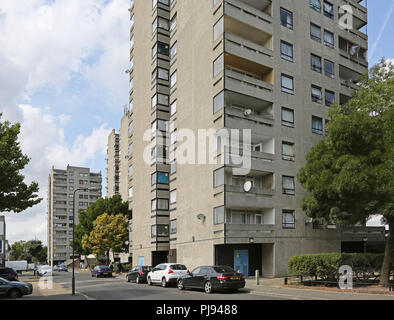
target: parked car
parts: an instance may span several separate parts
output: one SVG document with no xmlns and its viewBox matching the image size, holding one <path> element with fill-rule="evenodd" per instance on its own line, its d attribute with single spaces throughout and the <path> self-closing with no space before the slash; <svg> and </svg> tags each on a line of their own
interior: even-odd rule
<svg viewBox="0 0 394 320">
<path fill-rule="evenodd" d="M 181 290 L 188 288 L 204 289 L 205 292 L 209 294 L 215 291 L 227 291 L 234 292 L 241 288 L 245 288 L 245 278 L 242 274 L 238 273 L 230 267 L 226 266 L 201 266 L 196 268 L 191 272 L 181 277 L 178 281 L 178 289 Z"/>
<path fill-rule="evenodd" d="M 9 281 L 18 281 L 18 275 L 16 271 L 11 268 L 5 267 L 7 268 L 0 268 L 0 277 L 5 279 Z"/>
<path fill-rule="evenodd" d="M 91 275 L 92 273 L 92 277 L 96 277 L 97 278 L 101 276 L 104 277 L 112 277 L 112 273 L 111 269 L 107 266 L 97 266 L 92 270 Z"/>
<path fill-rule="evenodd" d="M 67 266 L 63 265 L 57 265 L 55 266 L 54 266 L 53 270 L 56 271 L 60 272 L 65 271 L 63 272 L 68 272 L 68 270 Z"/>
<path fill-rule="evenodd" d="M 137 284 L 147 282 L 147 277 L 148 273 L 152 270 L 152 267 L 150 266 L 138 266 L 131 269 L 126 276 L 126 280 L 129 282 L 135 281 Z"/>
<path fill-rule="evenodd" d="M 158 265 L 149 272 L 147 276 L 147 282 L 150 286 L 156 283 L 161 283 L 162 286 L 165 287 L 170 284 L 176 284 L 178 279 L 187 273 L 187 269 L 185 265 L 172 263 L 166 263 Z"/>
<path fill-rule="evenodd" d="M 11 298 L 19 298 L 23 296 L 24 295 L 28 295 L 32 294 L 33 290 L 32 284 L 23 282 L 13 281 L 9 281 L 5 279 L 0 277 L 0 296 L 3 296 Z"/>
<path fill-rule="evenodd" d="M 53 273 L 52 270 L 51 266 L 47 265 L 43 265 L 42 267 L 41 265 L 39 269 L 38 267 L 38 275 L 41 276 L 52 276 Z"/>
</svg>

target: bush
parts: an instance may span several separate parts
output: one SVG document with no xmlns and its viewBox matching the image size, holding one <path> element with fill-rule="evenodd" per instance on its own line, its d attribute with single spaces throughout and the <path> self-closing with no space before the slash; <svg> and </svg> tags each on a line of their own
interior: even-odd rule
<svg viewBox="0 0 394 320">
<path fill-rule="evenodd" d="M 288 261 L 288 267 L 289 273 L 298 276 L 308 276 L 321 279 L 325 281 L 338 281 L 340 276 L 339 269 L 342 265 L 348 265 L 352 267 L 353 273 L 357 279 L 361 279 L 366 280 L 379 274 L 382 266 L 383 258 L 383 254 L 371 254 L 349 253 L 324 253 L 320 254 L 310 254 L 295 256 Z M 394 271 L 394 258 L 392 264 Z"/>
</svg>

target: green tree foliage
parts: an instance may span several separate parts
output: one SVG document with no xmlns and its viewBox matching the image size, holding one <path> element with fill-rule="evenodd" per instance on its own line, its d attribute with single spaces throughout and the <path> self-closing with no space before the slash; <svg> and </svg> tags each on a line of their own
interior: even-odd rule
<svg viewBox="0 0 394 320">
<path fill-rule="evenodd" d="M 19 123 L 12 125 L 7 121 L 1 123 L 1 118 L 2 114 L 0 112 L 0 212 L 4 211 L 11 212 L 20 212 L 39 203 L 43 200 L 37 196 L 39 189 L 37 182 L 32 182 L 29 186 L 24 183 L 24 176 L 20 173 L 30 161 L 28 157 L 22 153 L 18 140 L 18 136 L 20 132 L 20 125 Z"/>
<path fill-rule="evenodd" d="M 12 244 L 11 246 L 10 261 L 22 260 L 26 260 L 30 263 L 36 262 L 37 263 L 42 263 L 46 262 L 47 258 L 47 247 L 43 245 L 40 240 L 32 240 L 28 241 L 19 241 Z"/>
<path fill-rule="evenodd" d="M 82 243 L 83 249 L 92 252 L 98 257 L 105 256 L 108 264 L 109 262 L 109 254 L 111 250 L 114 252 L 124 252 L 127 248 L 126 242 L 128 239 L 128 225 L 126 218 L 123 214 L 111 215 L 105 213 L 97 217 L 97 218 L 93 223 L 93 229 L 90 233 L 83 236 Z"/>
<path fill-rule="evenodd" d="M 372 215 L 381 214 L 385 223 L 389 225 L 389 235 L 387 239 L 386 248 L 382 270 L 381 285 L 388 286 L 394 227 L 394 82 L 394 66 L 384 60 L 371 69 L 368 75 L 363 76 L 360 82 L 360 90 L 343 106 L 334 105 L 330 111 L 330 120 L 328 126 L 328 137 L 313 147 L 307 156 L 307 165 L 298 173 L 298 180 L 309 193 L 303 200 L 302 206 L 307 215 L 314 218 L 323 218 L 328 222 L 346 225 L 360 223 L 364 224 Z"/>
<path fill-rule="evenodd" d="M 75 226 L 75 246 L 74 248 L 76 253 L 85 255 L 90 254 L 89 250 L 85 250 L 82 245 L 82 239 L 84 235 L 90 235 L 90 233 L 93 229 L 94 221 L 101 215 L 105 213 L 112 215 L 123 214 L 126 218 L 130 219 L 132 218 L 132 214 L 128 207 L 128 202 L 122 202 L 121 195 L 116 195 L 110 198 L 102 198 L 93 203 L 85 211 L 79 210 L 79 224 Z"/>
</svg>

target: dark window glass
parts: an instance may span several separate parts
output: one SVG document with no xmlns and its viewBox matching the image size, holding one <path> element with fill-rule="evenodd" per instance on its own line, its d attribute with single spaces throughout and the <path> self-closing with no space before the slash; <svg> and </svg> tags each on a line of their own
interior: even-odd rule
<svg viewBox="0 0 394 320">
<path fill-rule="evenodd" d="M 281 8 L 280 9 L 280 17 L 281 25 L 286 27 L 290 29 L 293 29 L 293 16 L 292 12 L 291 12 L 285 9 Z"/>
</svg>

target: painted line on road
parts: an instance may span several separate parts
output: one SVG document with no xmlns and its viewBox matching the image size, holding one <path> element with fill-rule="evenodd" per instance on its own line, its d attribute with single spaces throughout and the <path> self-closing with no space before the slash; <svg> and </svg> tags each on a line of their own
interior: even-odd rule
<svg viewBox="0 0 394 320">
<path fill-rule="evenodd" d="M 76 293 L 84 297 L 85 299 L 90 300 L 98 300 L 85 294 L 81 292 L 77 291 L 76 292 Z"/>
<path fill-rule="evenodd" d="M 331 299 L 312 297 L 302 297 L 284 294 L 275 294 L 267 292 L 257 291 L 250 291 L 250 294 L 255 295 L 259 295 L 270 296 L 274 297 L 291 299 L 296 300 L 329 300 Z"/>
</svg>

